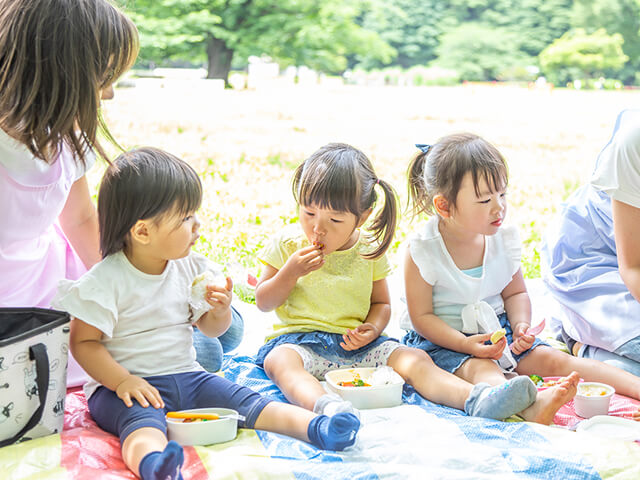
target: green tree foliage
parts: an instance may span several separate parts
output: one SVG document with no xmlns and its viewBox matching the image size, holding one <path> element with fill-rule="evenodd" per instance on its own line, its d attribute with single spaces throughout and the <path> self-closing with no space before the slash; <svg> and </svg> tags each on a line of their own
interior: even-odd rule
<svg viewBox="0 0 640 480">
<path fill-rule="evenodd" d="M 425 65 L 436 58 L 435 50 L 439 43 L 439 38 L 447 29 L 456 25 L 456 19 L 451 16 L 447 3 L 440 0 L 378 0 L 371 3 L 363 18 L 362 24 L 364 28 L 378 33 L 382 39 L 395 49 L 397 53 L 392 64 L 404 68 L 408 68 L 415 65 Z M 356 58 L 362 68 L 380 67 L 387 63 L 372 56 L 370 52 L 366 52 Z"/>
<path fill-rule="evenodd" d="M 439 45 L 436 50 L 439 58 L 437 64 L 442 67 L 454 69 L 459 73 L 462 80 L 476 81 L 487 80 L 497 80 L 503 71 L 526 63 L 531 59 L 519 50 L 519 44 L 517 35 L 509 29 L 502 27 L 491 27 L 478 23 L 465 23 L 444 34 Z"/>
<path fill-rule="evenodd" d="M 605 29 L 609 35 L 619 33 L 625 41 L 621 47 L 629 59 L 620 73 L 623 80 L 631 80 L 640 68 L 640 0 L 574 0 L 570 19 L 573 28 L 582 28 L 588 33 L 592 33 L 599 29 Z"/>
<path fill-rule="evenodd" d="M 499 49 L 504 56 L 494 61 L 486 60 L 487 64 L 503 61 L 505 70 L 528 58 L 530 62 L 549 44 L 570 28 L 569 17 L 573 0 L 452 0 L 445 2 L 438 0 L 378 0 L 373 2 L 363 20 L 363 26 L 375 31 L 399 53 L 391 64 L 405 68 L 415 65 L 424 65 L 434 60 L 440 51 L 439 46 L 445 42 L 444 51 L 452 58 L 470 58 L 476 50 L 476 45 L 457 41 L 460 36 L 468 36 L 494 30 L 488 39 L 482 39 L 493 47 L 499 47 L 492 38 L 508 38 L 510 44 Z M 494 75 L 502 68 L 494 67 L 487 69 L 481 66 L 463 65 L 464 77 L 474 71 L 491 71 Z M 360 60 L 363 67 L 382 66 L 365 57 Z M 446 59 L 441 58 L 439 62 L 458 69 Z M 469 24 L 486 28 L 481 32 L 475 27 L 464 27 Z M 453 48 L 462 50 L 454 53 Z"/>
<path fill-rule="evenodd" d="M 576 29 L 568 32 L 545 49 L 540 55 L 540 63 L 543 71 L 554 81 L 561 83 L 574 79 L 592 78 L 605 75 L 606 71 L 610 69 L 620 69 L 629 58 L 622 51 L 623 38 L 620 34 L 608 35 L 603 28 L 588 35 L 583 29 Z"/>
<path fill-rule="evenodd" d="M 139 28 L 141 35 L 141 59 L 151 60 L 162 58 L 197 60 L 206 56 L 208 68 L 208 78 L 221 78 L 227 80 L 234 54 L 238 53 L 245 57 L 266 54 L 285 63 L 299 65 L 304 64 L 324 71 L 335 72 L 345 69 L 347 54 L 373 51 L 382 61 L 389 61 L 394 52 L 378 35 L 356 24 L 355 19 L 363 12 L 361 0 L 217 0 L 130 0 L 127 4 L 128 10 Z"/>
</svg>

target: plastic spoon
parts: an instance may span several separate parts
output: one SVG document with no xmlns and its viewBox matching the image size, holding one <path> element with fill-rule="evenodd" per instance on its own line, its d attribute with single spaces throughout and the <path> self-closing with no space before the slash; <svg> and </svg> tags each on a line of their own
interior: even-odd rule
<svg viewBox="0 0 640 480">
<path fill-rule="evenodd" d="M 544 318 L 543 318 L 541 322 L 537 325 L 532 327 L 529 327 L 525 333 L 525 335 L 529 335 L 536 336 L 542 332 L 544 330 L 546 322 Z"/>
<path fill-rule="evenodd" d="M 544 329 L 545 328 L 546 320 L 543 318 L 541 322 L 537 325 L 535 326 L 531 326 L 526 330 L 525 335 L 529 335 L 536 336 L 541 333 Z M 512 352 L 515 344 L 515 342 L 514 341 L 509 347 Z"/>
</svg>

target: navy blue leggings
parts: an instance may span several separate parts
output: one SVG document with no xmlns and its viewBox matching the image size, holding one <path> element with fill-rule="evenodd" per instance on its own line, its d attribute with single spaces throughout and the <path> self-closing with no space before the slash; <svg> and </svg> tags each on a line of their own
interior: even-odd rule
<svg viewBox="0 0 640 480">
<path fill-rule="evenodd" d="M 189 409 L 213 407 L 234 409 L 247 418 L 244 422 L 239 422 L 239 427 L 254 428 L 255 421 L 266 405 L 272 400 L 246 387 L 237 384 L 217 375 L 201 371 L 148 377 L 144 378 L 158 390 L 165 404 L 164 408 L 157 409 L 152 406 L 142 407 L 134 398 L 132 407 L 127 407 L 121 399 L 112 391 L 101 385 L 88 400 L 90 413 L 100 428 L 119 437 L 122 443 L 134 431 L 144 427 L 154 427 L 166 433 L 166 412 Z"/>
</svg>

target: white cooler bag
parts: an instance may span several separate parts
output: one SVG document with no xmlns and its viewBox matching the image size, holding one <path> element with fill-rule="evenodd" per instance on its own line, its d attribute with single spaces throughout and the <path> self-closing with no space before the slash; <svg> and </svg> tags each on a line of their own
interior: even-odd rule
<svg viewBox="0 0 640 480">
<path fill-rule="evenodd" d="M 0 447 L 17 442 L 60 432 L 63 426 L 64 404 L 66 392 L 66 372 L 67 368 L 70 318 L 68 313 L 54 310 L 35 308 L 0 308 Z"/>
</svg>

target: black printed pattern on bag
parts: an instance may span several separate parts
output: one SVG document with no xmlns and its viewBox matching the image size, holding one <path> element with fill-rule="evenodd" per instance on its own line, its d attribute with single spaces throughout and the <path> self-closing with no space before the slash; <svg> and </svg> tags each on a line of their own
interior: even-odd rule
<svg viewBox="0 0 640 480">
<path fill-rule="evenodd" d="M 25 388 L 25 392 L 28 398 L 37 397 L 38 395 L 38 389 L 36 381 L 36 376 L 37 376 L 35 363 L 30 370 L 27 368 L 24 369 L 25 376 L 24 378 Z"/>
<path fill-rule="evenodd" d="M 3 406 L 0 406 L 0 423 L 4 423 L 5 421 L 11 417 L 11 410 L 13 410 L 14 406 L 13 402 L 10 402 L 10 403 Z"/>
</svg>

